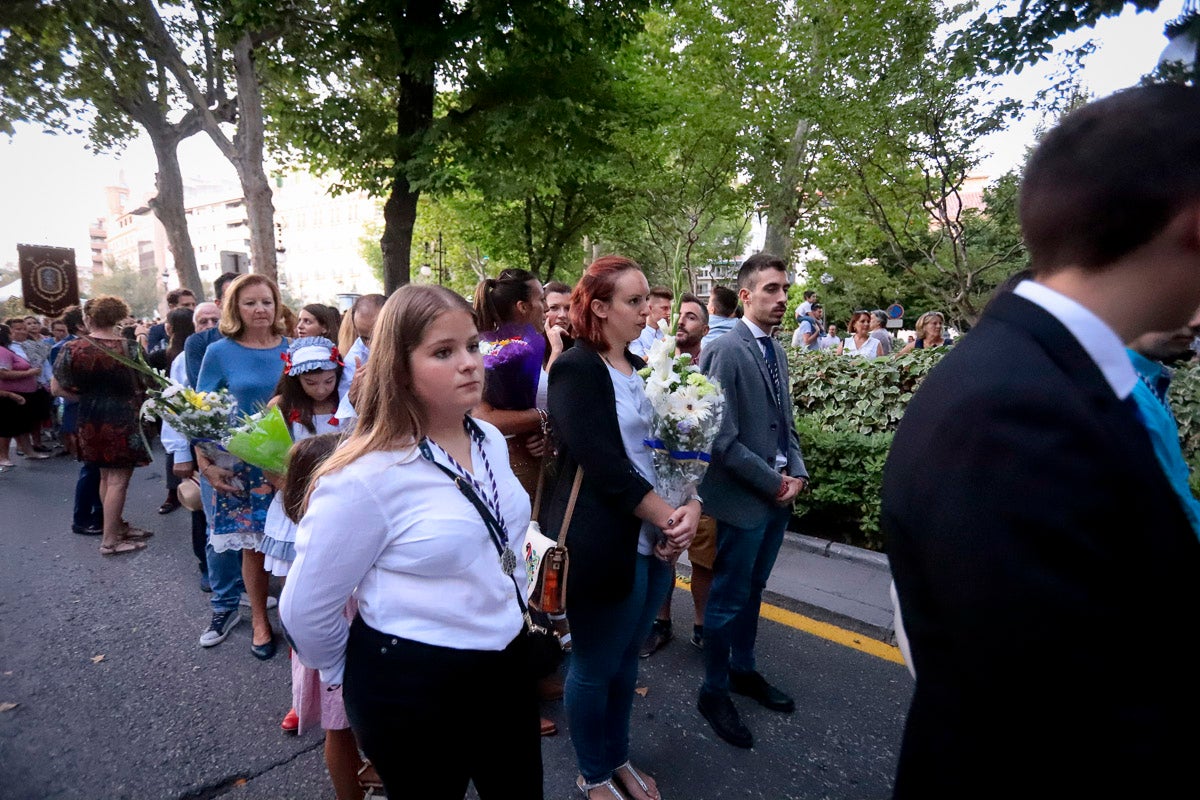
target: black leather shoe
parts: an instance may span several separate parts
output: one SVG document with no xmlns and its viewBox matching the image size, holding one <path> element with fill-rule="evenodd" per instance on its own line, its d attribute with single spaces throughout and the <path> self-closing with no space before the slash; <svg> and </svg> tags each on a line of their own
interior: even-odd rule
<svg viewBox="0 0 1200 800">
<path fill-rule="evenodd" d="M 268 660 L 274 656 L 276 651 L 276 644 L 274 634 L 268 642 L 261 645 L 251 645 L 252 654 L 259 660 Z"/>
<path fill-rule="evenodd" d="M 80 526 L 76 524 L 72 524 L 71 528 L 74 534 L 91 536 L 102 535 L 103 531 L 102 527 L 98 526 L 93 527 L 89 526 L 89 527 Z"/>
<path fill-rule="evenodd" d="M 780 690 L 770 685 L 762 675 L 756 672 L 743 673 L 730 671 L 730 688 L 732 692 L 751 698 L 769 710 L 790 713 L 795 710 L 795 704 L 792 698 Z"/>
<path fill-rule="evenodd" d="M 736 708 L 729 695 L 701 690 L 699 695 L 698 710 L 709 723 L 714 731 L 720 738 L 737 747 L 748 749 L 753 746 L 753 737 L 751 732 L 741 721 Z"/>
</svg>

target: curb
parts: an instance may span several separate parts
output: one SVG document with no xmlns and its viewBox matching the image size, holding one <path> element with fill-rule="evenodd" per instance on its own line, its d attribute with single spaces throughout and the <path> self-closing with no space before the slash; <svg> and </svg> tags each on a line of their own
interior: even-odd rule
<svg viewBox="0 0 1200 800">
<path fill-rule="evenodd" d="M 886 572 L 891 570 L 886 554 L 802 534 L 790 530 L 785 532 L 785 544 L 822 556 L 844 560 Z"/>
</svg>

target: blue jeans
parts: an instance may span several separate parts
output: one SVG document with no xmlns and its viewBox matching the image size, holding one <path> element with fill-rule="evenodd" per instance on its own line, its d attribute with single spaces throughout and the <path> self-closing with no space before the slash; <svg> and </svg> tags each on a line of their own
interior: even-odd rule
<svg viewBox="0 0 1200 800">
<path fill-rule="evenodd" d="M 743 528 L 718 521 L 717 552 L 713 567 L 714 575 L 704 619 L 704 649 L 705 675 L 702 690 L 719 693 L 729 693 L 729 670 L 747 672 L 756 670 L 754 651 L 762 594 L 777 557 L 790 516 L 790 507 L 778 507 L 759 527 Z"/>
<path fill-rule="evenodd" d="M 208 541 L 205 546 L 207 572 L 212 591 L 210 602 L 214 613 L 237 609 L 244 586 L 242 575 L 240 550 L 228 550 L 217 553 Z M 213 509 L 215 491 L 207 480 L 201 479 L 200 484 L 204 510 Z M 208 534 L 212 532 L 212 513 L 208 516 Z"/>
<path fill-rule="evenodd" d="M 655 615 L 670 587 L 671 567 L 653 556 L 638 555 L 632 591 L 617 605 L 572 608 L 567 612 L 573 643 L 564 692 L 564 700 L 579 770 L 586 782 L 593 783 L 608 779 L 616 768 L 628 761 L 629 728 L 637 677 L 640 645 L 648 634 Z"/>
<path fill-rule="evenodd" d="M 100 497 L 100 468 L 93 462 L 82 462 L 75 490 L 73 524 L 80 528 L 100 528 L 103 524 L 103 510 Z"/>
</svg>

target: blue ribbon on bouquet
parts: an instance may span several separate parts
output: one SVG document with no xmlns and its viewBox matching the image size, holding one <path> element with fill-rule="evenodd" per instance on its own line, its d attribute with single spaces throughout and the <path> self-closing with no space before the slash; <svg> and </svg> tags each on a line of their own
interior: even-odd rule
<svg viewBox="0 0 1200 800">
<path fill-rule="evenodd" d="M 699 460 L 706 463 L 711 463 L 711 454 L 703 451 L 682 451 L 670 450 L 664 442 L 660 439 L 644 439 L 644 444 L 652 449 L 667 452 L 670 457 L 677 460 Z"/>
</svg>

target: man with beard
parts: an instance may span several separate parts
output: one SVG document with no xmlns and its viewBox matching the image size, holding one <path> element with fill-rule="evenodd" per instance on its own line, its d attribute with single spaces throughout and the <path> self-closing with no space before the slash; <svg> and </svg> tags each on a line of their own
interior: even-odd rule
<svg viewBox="0 0 1200 800">
<path fill-rule="evenodd" d="M 694 609 L 692 644 L 702 649 L 703 633 L 703 617 L 712 580 L 712 560 L 715 547 L 715 520 L 703 514 L 688 552 L 692 570 L 692 594 Z M 681 297 L 678 322 L 675 338 L 677 355 L 688 354 L 694 363 L 699 363 L 702 341 L 709 331 L 707 309 L 694 294 L 684 293 Z M 642 658 L 648 657 L 674 638 L 670 614 L 674 584 L 673 580 L 666 598 L 639 653 Z"/>
<path fill-rule="evenodd" d="M 795 496 L 807 486 L 808 478 L 794 425 L 785 351 L 771 334 L 786 313 L 788 282 L 785 260 L 762 252 L 747 259 L 738 272 L 738 293 L 745 313 L 731 331 L 703 349 L 700 367 L 725 390 L 725 411 L 713 448 L 712 460 L 699 491 L 705 512 L 717 520 L 717 543 L 713 581 L 704 618 L 703 645 L 706 675 L 699 693 L 698 709 L 721 738 L 740 748 L 752 747 L 753 735 L 741 721 L 729 691 L 751 697 L 769 710 L 793 712 L 794 700 L 768 683 L 756 669 L 754 648 L 762 593 L 782 543 Z"/>
<path fill-rule="evenodd" d="M 1139 379 L 1132 392 L 1141 419 L 1148 432 L 1158 461 L 1179 498 L 1193 528 L 1200 536 L 1200 503 L 1192 492 L 1189 484 L 1190 470 L 1182 454 L 1178 427 L 1167 397 L 1173 372 L 1170 367 L 1192 360 L 1196 355 L 1190 346 L 1200 331 L 1200 311 L 1188 325 L 1173 331 L 1146 333 L 1130 342 L 1127 351 Z"/>
</svg>

